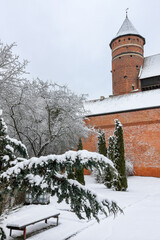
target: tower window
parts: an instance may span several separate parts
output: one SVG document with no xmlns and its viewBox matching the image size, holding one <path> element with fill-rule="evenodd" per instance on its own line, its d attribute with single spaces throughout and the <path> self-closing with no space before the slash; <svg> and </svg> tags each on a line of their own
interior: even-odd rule
<svg viewBox="0 0 160 240">
<path fill-rule="evenodd" d="M 118 58 L 121 59 L 121 57 Z"/>
<path fill-rule="evenodd" d="M 134 85 L 132 85 L 132 90 L 134 90 Z"/>
<path fill-rule="evenodd" d="M 132 57 L 132 55 L 129 56 Z"/>
<path fill-rule="evenodd" d="M 136 40 L 139 42 L 139 39 Z"/>
<path fill-rule="evenodd" d="M 138 68 L 138 65 L 136 65 L 136 68 Z"/>
<path fill-rule="evenodd" d="M 127 76 L 125 74 L 124 79 L 127 79 Z"/>
<path fill-rule="evenodd" d="M 130 38 L 127 39 L 130 40 Z"/>
<path fill-rule="evenodd" d="M 121 41 L 119 38 L 119 43 Z"/>
</svg>

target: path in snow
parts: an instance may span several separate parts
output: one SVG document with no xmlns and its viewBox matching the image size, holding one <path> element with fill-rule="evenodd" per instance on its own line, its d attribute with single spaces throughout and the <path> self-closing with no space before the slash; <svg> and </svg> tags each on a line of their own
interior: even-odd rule
<svg viewBox="0 0 160 240">
<path fill-rule="evenodd" d="M 88 229 L 86 229 L 71 239 L 72 240 L 87 240 L 89 236 L 93 240 L 98 240 L 96 239 L 105 240 L 159 240 L 160 238 L 159 221 L 160 223 L 160 179 L 154 178 L 137 177 L 133 177 L 129 179 L 129 184 L 130 186 L 127 195 L 131 195 L 132 199 L 128 196 L 124 197 L 124 202 L 120 204 L 123 204 L 127 206 L 123 206 L 124 213 L 115 218 L 114 220 L 110 218 L 102 220 L 99 225 L 96 223 Z M 120 198 L 118 202 L 118 193 L 117 195 L 117 203 L 122 202 Z M 127 205 L 128 199 L 128 197 L 131 201 Z"/>
<path fill-rule="evenodd" d="M 58 227 L 50 228 L 43 223 L 37 224 L 27 228 L 28 239 L 33 240 L 54 240 L 52 239 L 61 240 L 86 240 L 90 239 L 95 240 L 142 240 L 160 240 L 160 230 L 159 226 L 160 218 L 160 178 L 138 177 L 129 177 L 129 188 L 128 192 L 117 192 L 106 189 L 103 184 L 97 184 L 91 176 L 86 176 L 87 187 L 88 187 L 107 198 L 115 200 L 122 209 L 124 209 L 124 215 L 120 214 L 114 220 L 113 216 L 106 218 L 103 214 L 99 216 L 101 220 L 99 224 L 93 219 L 89 221 L 87 220 L 79 220 L 70 210 L 69 206 L 64 203 L 58 204 L 55 202 L 55 198 L 52 198 L 51 204 L 47 206 L 37 205 L 39 206 L 32 205 L 26 206 L 19 210 L 9 214 L 3 221 L 3 227 L 15 217 L 15 218 L 22 214 L 26 215 L 26 211 L 30 211 L 32 219 L 32 214 L 36 214 L 36 211 L 41 211 L 43 216 L 43 211 L 45 211 L 45 207 L 49 208 L 51 212 L 55 209 L 59 210 L 61 214 L 60 217 L 60 223 Z M 17 231 L 13 231 L 13 236 L 17 239 L 22 233 Z M 9 234 L 8 228 L 6 229 L 7 236 Z M 41 231 L 44 227 L 48 229 L 44 231 Z M 9 240 L 14 239 L 8 237 Z M 48 223 L 52 225 L 52 222 Z"/>
</svg>

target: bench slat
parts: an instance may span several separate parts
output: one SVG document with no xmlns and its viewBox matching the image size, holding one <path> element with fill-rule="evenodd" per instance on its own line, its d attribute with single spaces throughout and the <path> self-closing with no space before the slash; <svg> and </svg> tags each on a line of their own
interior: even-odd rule
<svg viewBox="0 0 160 240">
<path fill-rule="evenodd" d="M 10 230 L 10 237 L 12 233 L 12 230 L 22 230 L 24 231 L 23 238 L 24 236 L 24 240 L 26 239 L 26 227 L 33 224 L 40 222 L 45 220 L 45 223 L 47 223 L 47 220 L 51 218 L 57 218 L 57 224 L 55 225 L 58 225 L 58 222 L 60 213 L 56 213 L 58 214 L 51 215 L 47 217 L 37 220 L 33 222 L 31 222 L 22 226 L 17 226 L 14 224 L 7 224 L 7 228 L 11 229 Z"/>
<path fill-rule="evenodd" d="M 57 217 L 61 214 L 59 213 L 57 214 L 51 215 L 49 216 L 35 221 L 27 223 L 28 224 L 23 224 L 19 226 L 16 224 L 7 224 L 7 228 L 11 228 L 14 229 L 12 228 L 20 229 L 20 230 L 25 228 L 26 227 L 30 225 L 32 225 L 39 222 L 52 218 L 59 218 Z"/>
</svg>

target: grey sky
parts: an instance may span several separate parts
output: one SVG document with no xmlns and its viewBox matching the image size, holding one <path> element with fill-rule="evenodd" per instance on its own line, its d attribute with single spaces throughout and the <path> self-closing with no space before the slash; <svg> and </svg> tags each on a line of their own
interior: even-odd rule
<svg viewBox="0 0 160 240">
<path fill-rule="evenodd" d="M 2 42 L 9 43 L 16 42 L 18 46 L 16 47 L 15 51 L 22 58 L 29 60 L 30 62 L 27 70 L 31 72 L 31 78 L 39 77 L 44 80 L 49 80 L 62 85 L 65 84 L 73 91 L 79 94 L 84 93 L 88 93 L 90 99 L 102 96 L 107 96 L 112 93 L 111 84 L 111 52 L 109 46 L 110 41 L 117 33 L 125 17 L 125 9 L 129 7 L 129 18 L 140 34 L 146 38 L 145 52 L 145 56 L 160 53 L 160 0 L 64 0 L 0 0 L 0 37 Z"/>
</svg>

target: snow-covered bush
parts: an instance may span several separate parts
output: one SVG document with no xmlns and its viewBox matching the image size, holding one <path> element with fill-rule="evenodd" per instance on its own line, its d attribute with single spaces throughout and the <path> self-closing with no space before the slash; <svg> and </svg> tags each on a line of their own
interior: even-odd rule
<svg viewBox="0 0 160 240">
<path fill-rule="evenodd" d="M 15 157 L 18 155 L 16 154 L 18 154 L 24 157 L 27 157 L 27 151 L 25 147 L 21 142 L 9 137 L 7 133 L 7 127 L 3 119 L 4 118 L 0 118 L 0 174 L 1 174 L 6 171 L 11 167 L 17 165 L 15 164 L 24 160 L 24 159 Z M 8 187 L 8 185 L 3 183 L 1 184 L 0 185 L 0 215 L 6 207 L 8 208 L 15 204 L 20 203 L 22 195 L 17 192 L 14 194 L 15 196 L 13 199 L 11 196 L 13 192 L 13 191 L 12 187 Z M 5 198 L 4 198 L 3 194 L 4 192 L 6 193 Z M 3 199 L 2 201 L 2 197 L 3 195 Z"/>
<path fill-rule="evenodd" d="M 106 144 L 105 135 L 104 131 L 99 128 L 98 133 L 98 151 L 99 153 L 104 155 L 105 157 L 107 153 L 106 148 Z"/>
<path fill-rule="evenodd" d="M 93 168 L 92 173 L 92 174 L 97 182 L 100 183 L 104 183 L 104 181 L 105 175 L 103 171 L 101 174 L 100 174 L 98 170 L 95 168 Z"/>
<path fill-rule="evenodd" d="M 98 221 L 98 214 L 100 210 L 107 216 L 112 213 L 115 214 L 121 210 L 116 203 L 107 199 L 100 199 L 96 193 L 85 187 L 76 181 L 77 180 L 68 179 L 68 175 L 75 169 L 75 171 L 82 168 L 88 169 L 88 168 L 92 169 L 94 167 L 100 171 L 105 169 L 107 166 L 113 174 L 117 175 L 117 172 L 112 163 L 109 159 L 100 154 L 96 153 L 89 152 L 85 150 L 81 150 L 77 151 L 69 151 L 64 154 L 60 155 L 51 155 L 38 158 L 34 157 L 28 160 L 18 163 L 13 167 L 10 168 L 5 172 L 0 175 L 0 179 L 1 183 L 9 185 L 13 189 L 23 190 L 24 188 L 28 191 L 34 194 L 40 195 L 44 191 L 57 196 L 59 204 L 64 200 L 68 203 L 79 218 L 84 218 L 84 213 L 87 218 L 95 217 Z"/>
<path fill-rule="evenodd" d="M 126 175 L 129 176 L 133 176 L 134 174 L 134 167 L 132 162 L 131 162 L 128 158 L 125 163 L 126 165 Z"/>
</svg>

